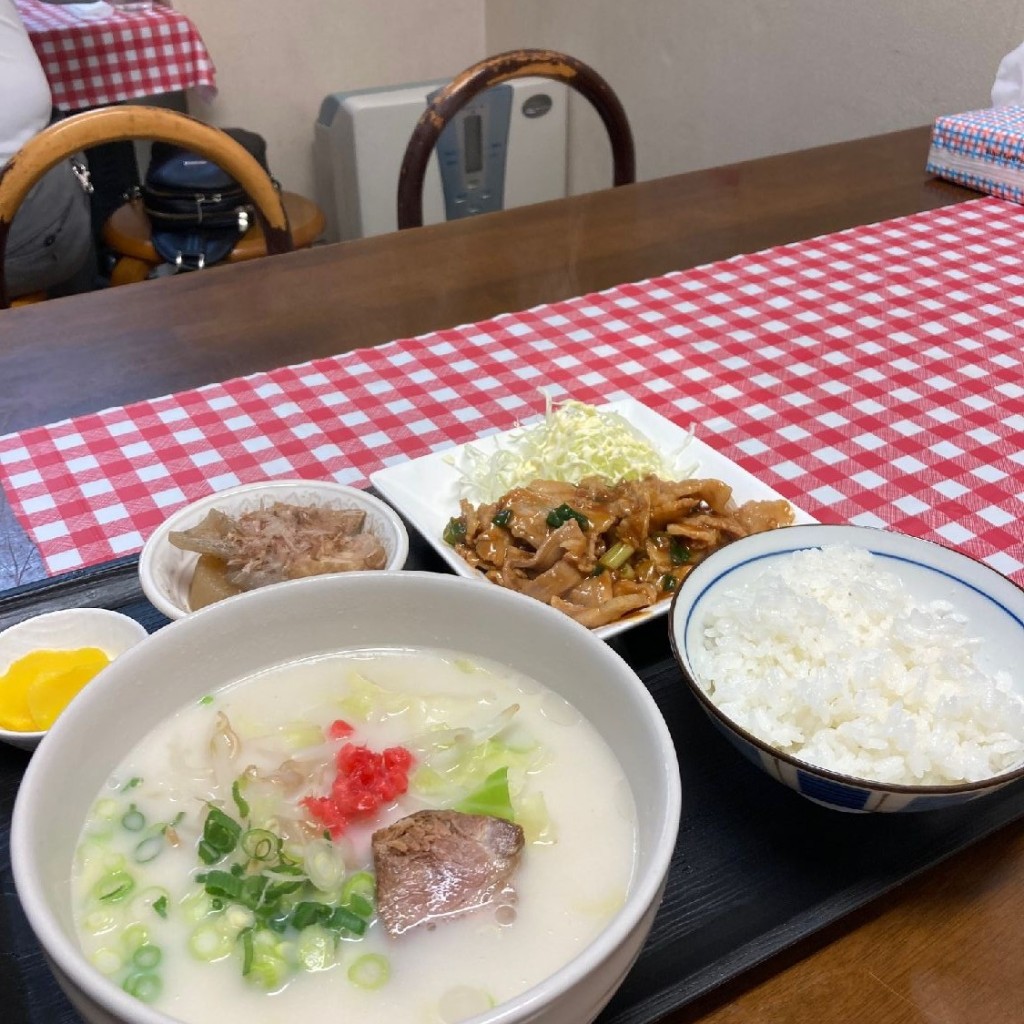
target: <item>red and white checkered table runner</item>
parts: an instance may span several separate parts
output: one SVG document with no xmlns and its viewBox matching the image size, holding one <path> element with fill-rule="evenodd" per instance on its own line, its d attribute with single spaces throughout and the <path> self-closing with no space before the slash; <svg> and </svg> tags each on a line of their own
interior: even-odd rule
<svg viewBox="0 0 1024 1024">
<path fill-rule="evenodd" d="M 116 6 L 104 16 L 88 19 L 60 5 L 31 0 L 16 0 L 18 8 L 49 81 L 55 107 L 68 112 L 197 87 L 208 98 L 216 93 L 215 66 L 195 25 L 184 15 L 159 3 Z"/>
<path fill-rule="evenodd" d="M 699 436 L 823 521 L 885 525 L 962 549 L 1024 583 L 1024 264 L 1024 209 L 992 197 L 778 248 L 417 338 L 242 378 L 0 437 L 0 479 L 17 517 L 38 545 L 51 574 L 134 552 L 167 514 L 193 499 L 241 482 L 278 477 L 323 477 L 361 486 L 374 469 L 499 430 L 543 409 L 542 388 L 593 403 L 631 395 Z"/>
</svg>

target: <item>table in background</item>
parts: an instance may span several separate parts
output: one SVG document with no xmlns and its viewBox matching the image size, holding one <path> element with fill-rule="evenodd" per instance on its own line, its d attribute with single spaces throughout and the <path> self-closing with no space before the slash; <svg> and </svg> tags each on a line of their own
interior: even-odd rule
<svg viewBox="0 0 1024 1024">
<path fill-rule="evenodd" d="M 194 88 L 215 94 L 215 67 L 196 26 L 184 15 L 160 3 L 112 5 L 101 17 L 83 16 L 74 9 L 35 0 L 15 1 L 49 81 L 55 107 L 64 113 L 162 94 L 175 93 Z"/>
<path fill-rule="evenodd" d="M 228 378 L 459 324 L 840 229 L 963 201 L 975 194 L 927 177 L 923 169 L 929 131 L 925 128 L 656 181 L 463 221 L 10 310 L 0 314 L 0 430 L 9 431 Z M 1024 1019 L 1019 972 L 1019 922 L 1024 916 L 1024 829 L 1014 824 L 891 894 L 666 1020 L 720 1024 L 868 1020 L 875 1024 L 1007 1022 Z M 9 513 L 0 527 L 0 547 L 15 564 L 32 552 Z"/>
</svg>

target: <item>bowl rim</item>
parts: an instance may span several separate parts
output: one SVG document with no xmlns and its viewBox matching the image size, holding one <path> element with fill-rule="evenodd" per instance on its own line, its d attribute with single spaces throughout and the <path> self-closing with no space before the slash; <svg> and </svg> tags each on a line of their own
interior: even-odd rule
<svg viewBox="0 0 1024 1024">
<path fill-rule="evenodd" d="M 650 848 L 650 869 L 642 873 L 636 869 L 624 903 L 597 935 L 558 969 L 518 995 L 465 1022 L 486 1018 L 488 1024 L 506 1024 L 513 1020 L 531 1022 L 539 1009 L 570 991 L 624 945 L 660 901 L 660 893 L 669 872 L 681 818 L 682 786 L 672 733 L 651 692 L 624 658 L 586 627 L 525 595 L 500 588 L 488 588 L 485 600 L 520 605 L 524 613 L 544 621 L 562 632 L 575 632 L 583 643 L 599 645 L 616 674 L 621 674 L 644 710 L 650 733 L 665 768 L 665 798 L 656 815 L 655 833 Z M 182 1024 L 179 1020 L 134 999 L 89 965 L 79 946 L 64 930 L 41 891 L 43 884 L 29 842 L 33 830 L 26 822 L 47 759 L 45 745 L 40 756 L 31 758 L 16 796 L 11 827 L 11 860 L 16 889 L 26 916 L 48 959 L 54 961 L 59 975 L 105 1011 L 133 1024 Z M 250 605 L 286 588 L 314 588 L 335 585 L 353 585 L 362 578 L 383 586 L 403 585 L 393 581 L 425 580 L 440 588 L 476 588 L 472 581 L 450 574 L 425 571 L 365 571 L 308 577 L 238 595 L 171 622 L 149 637 L 151 643 L 160 637 L 183 638 L 201 621 L 223 615 L 246 600 Z M 130 667 L 143 645 L 137 645 L 123 655 Z M 54 728 L 66 729 L 71 727 L 58 720 Z M 27 887 L 31 898 L 27 903 L 22 894 Z"/>
<path fill-rule="evenodd" d="M 811 763 L 779 749 L 745 729 L 720 710 L 705 692 L 689 668 L 689 660 L 679 648 L 676 626 L 678 615 L 677 603 L 682 595 L 688 599 L 694 588 L 685 589 L 695 575 L 689 572 L 673 596 L 667 618 L 670 647 L 687 687 L 713 719 L 761 752 L 801 771 L 810 772 L 827 780 L 848 787 L 906 796 L 947 796 L 985 792 L 1001 787 L 1024 777 L 1024 760 L 1015 768 L 980 781 L 946 784 L 921 784 L 887 783 L 846 774 Z M 938 542 L 888 529 L 848 524 L 815 523 L 786 526 L 770 533 L 775 534 L 795 530 L 819 535 L 824 532 L 854 531 L 862 535 L 885 534 L 915 547 L 919 545 L 938 549 L 948 555 L 971 563 L 1024 594 L 1024 588 L 977 558 Z M 719 550 L 723 551 L 765 535 L 761 533 L 739 538 Z M 819 548 L 828 541 L 811 541 L 793 550 Z M 712 560 L 717 552 L 713 552 L 698 565 L 703 565 Z"/>
<path fill-rule="evenodd" d="M 14 623 L 0 631 L 0 638 L 24 627 L 59 618 L 104 618 L 110 621 L 118 621 L 126 628 L 132 626 L 136 627 L 137 638 L 135 643 L 141 642 L 148 634 L 146 628 L 137 620 L 122 612 L 97 606 L 77 606 L 65 608 L 59 608 L 29 616 Z M 26 731 L 11 730 L 0 727 L 0 741 L 25 749 L 30 749 L 32 745 L 38 745 L 48 733 L 50 729 Z"/>
<path fill-rule="evenodd" d="M 408 558 L 409 536 L 404 523 L 394 508 L 383 499 L 365 489 L 327 479 L 289 477 L 247 482 L 217 491 L 190 502 L 169 515 L 156 527 L 146 540 L 139 554 L 138 575 L 140 585 L 147 599 L 163 614 L 174 621 L 196 613 L 172 601 L 156 581 L 154 571 L 156 560 L 171 531 L 179 528 L 183 520 L 198 512 L 208 511 L 225 499 L 262 491 L 269 492 L 306 487 L 321 490 L 327 495 L 352 498 L 371 507 L 387 521 L 395 536 L 395 552 L 383 571 L 401 570 Z"/>
</svg>

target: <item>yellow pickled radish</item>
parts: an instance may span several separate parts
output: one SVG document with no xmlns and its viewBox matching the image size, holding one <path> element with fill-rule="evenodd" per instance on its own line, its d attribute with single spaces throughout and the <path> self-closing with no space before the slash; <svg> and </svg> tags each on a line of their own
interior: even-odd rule
<svg viewBox="0 0 1024 1024">
<path fill-rule="evenodd" d="M 110 657 L 97 647 L 69 650 L 36 650 L 15 661 L 0 679 L 0 727 L 14 731 L 30 732 L 47 730 L 76 694 L 110 662 Z"/>
</svg>

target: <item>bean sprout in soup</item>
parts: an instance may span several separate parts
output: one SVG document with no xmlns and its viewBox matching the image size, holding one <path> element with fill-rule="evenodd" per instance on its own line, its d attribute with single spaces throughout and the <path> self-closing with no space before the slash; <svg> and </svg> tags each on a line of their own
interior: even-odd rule
<svg viewBox="0 0 1024 1024">
<path fill-rule="evenodd" d="M 561 697 L 503 666 L 444 650 L 350 650 L 270 669 L 187 706 L 146 736 L 112 774 L 86 820 L 73 865 L 73 894 L 79 940 L 90 962 L 129 994 L 188 1024 L 243 1020 L 250 1024 L 323 1018 L 372 1022 L 461 1020 L 509 1000 L 558 970 L 591 942 L 623 904 L 634 872 L 635 808 L 623 771 L 597 731 Z"/>
</svg>

